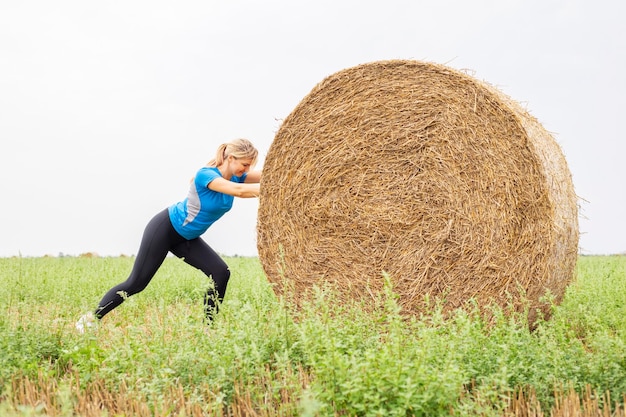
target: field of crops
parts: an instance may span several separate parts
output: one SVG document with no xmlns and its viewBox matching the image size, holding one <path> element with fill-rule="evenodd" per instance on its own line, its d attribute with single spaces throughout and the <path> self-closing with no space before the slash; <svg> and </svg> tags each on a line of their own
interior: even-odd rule
<svg viewBox="0 0 626 417">
<path fill-rule="evenodd" d="M 374 313 L 364 313 L 359 304 L 338 303 L 331 291 L 320 289 L 298 312 L 274 295 L 257 258 L 226 258 L 233 272 L 229 290 L 217 320 L 210 327 L 203 322 L 202 298 L 208 282 L 202 274 L 177 259 L 169 257 L 148 288 L 108 315 L 95 331 L 80 335 L 73 327 L 81 313 L 92 310 L 106 290 L 126 277 L 134 258 L 49 257 L 45 258 L 0 258 L 0 416 L 117 416 L 197 416 L 201 415 L 260 416 L 457 416 L 622 415 L 626 389 L 626 256 L 580 256 L 577 279 L 569 288 L 562 304 L 554 307 L 554 315 L 531 332 L 522 317 L 495 310 L 490 325 L 475 311 L 459 311 L 451 317 L 443 317 L 436 301 L 423 316 L 405 321 L 399 313 L 392 287 L 378 297 Z"/>
</svg>

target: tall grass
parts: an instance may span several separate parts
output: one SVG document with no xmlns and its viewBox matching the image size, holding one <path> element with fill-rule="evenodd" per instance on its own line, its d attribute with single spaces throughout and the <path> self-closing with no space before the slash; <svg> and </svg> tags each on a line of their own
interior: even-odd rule
<svg viewBox="0 0 626 417">
<path fill-rule="evenodd" d="M 226 258 L 233 275 L 218 319 L 209 326 L 203 320 L 202 297 L 209 282 L 201 273 L 174 258 L 168 258 L 146 290 L 132 297 L 104 319 L 96 331 L 80 336 L 73 327 L 77 317 L 92 309 L 106 290 L 127 277 L 133 258 L 0 258 L 0 387 L 0 415 L 86 415 L 179 415 L 342 416 L 533 415 L 591 415 L 601 409 L 622 416 L 626 387 L 626 256 L 579 257 L 578 276 L 549 320 L 540 322 L 532 333 L 522 315 L 494 309 L 490 324 L 484 321 L 478 307 L 445 318 L 437 301 L 421 316 L 403 320 L 391 285 L 366 310 L 358 303 L 340 303 L 330 289 L 319 288 L 299 311 L 275 296 L 256 258 Z"/>
</svg>

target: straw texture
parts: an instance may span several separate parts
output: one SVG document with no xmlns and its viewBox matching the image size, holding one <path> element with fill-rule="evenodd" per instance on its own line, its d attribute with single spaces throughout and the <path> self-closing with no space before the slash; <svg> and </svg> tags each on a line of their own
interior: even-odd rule
<svg viewBox="0 0 626 417">
<path fill-rule="evenodd" d="M 577 201 L 567 164 L 559 146 L 541 124 L 514 101 L 490 85 L 446 66 L 418 61 L 393 60 L 368 63 L 337 72 L 316 85 L 283 122 L 269 150 L 264 164 L 257 227 L 259 256 L 265 272 L 279 294 L 289 293 L 297 304 L 315 285 L 331 284 L 343 298 L 369 300 L 383 290 L 383 273 L 388 273 L 405 314 L 417 314 L 423 306 L 424 297 L 445 298 L 445 310 L 463 307 L 469 299 L 522 309 L 522 299 L 530 300 L 531 313 L 537 308 L 549 313 L 541 299 L 548 289 L 559 302 L 573 276 L 577 257 L 578 231 Z"/>
</svg>

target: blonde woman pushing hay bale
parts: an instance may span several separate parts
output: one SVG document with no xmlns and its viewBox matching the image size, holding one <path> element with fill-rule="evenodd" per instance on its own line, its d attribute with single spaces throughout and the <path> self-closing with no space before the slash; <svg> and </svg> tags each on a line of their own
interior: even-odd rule
<svg viewBox="0 0 626 417">
<path fill-rule="evenodd" d="M 201 237 L 211 225 L 232 208 L 234 197 L 247 198 L 259 197 L 260 189 L 261 171 L 250 171 L 257 161 L 258 151 L 248 139 L 237 139 L 219 146 L 213 159 L 207 165 L 198 170 L 190 185 L 187 198 L 166 208 L 154 216 L 147 225 L 132 270 L 127 279 L 109 290 L 104 296 L 93 313 L 90 312 L 80 317 L 76 325 L 77 330 L 82 333 L 96 326 L 97 322 L 124 302 L 125 298 L 143 291 L 151 281 L 169 252 L 184 260 L 188 264 L 202 271 L 215 284 L 206 291 L 204 302 L 206 317 L 209 323 L 218 311 L 220 303 L 225 295 L 230 275 L 229 267 L 221 258 Z"/>
<path fill-rule="evenodd" d="M 263 267 L 279 294 L 288 286 L 293 288 L 292 296 L 299 302 L 316 284 L 331 284 L 343 299 L 369 300 L 382 290 L 384 272 L 388 273 L 403 309 L 408 315 L 419 312 L 425 296 L 444 298 L 446 310 L 464 306 L 469 299 L 505 306 L 509 301 L 520 311 L 527 299 L 533 313 L 538 307 L 547 313 L 549 308 L 540 301 L 548 290 L 558 303 L 573 276 L 577 253 L 578 231 L 576 198 L 567 165 L 558 145 L 534 118 L 498 90 L 465 74 L 438 64 L 396 60 L 370 63 L 340 71 L 317 84 L 284 121 L 271 146 L 265 162 L 258 221 L 258 250 Z"/>
</svg>

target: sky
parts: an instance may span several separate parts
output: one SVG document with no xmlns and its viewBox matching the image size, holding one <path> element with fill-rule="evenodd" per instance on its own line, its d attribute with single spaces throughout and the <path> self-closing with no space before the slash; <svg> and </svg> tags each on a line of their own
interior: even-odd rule
<svg viewBox="0 0 626 417">
<path fill-rule="evenodd" d="M 302 0 L 106 1 L 0 1 L 0 257 L 95 253 L 102 256 L 135 255 L 145 226 L 154 214 L 186 197 L 191 176 L 212 157 L 218 145 L 239 137 L 250 138 L 260 151 L 259 170 L 281 123 L 314 86 L 328 76 L 352 66 L 386 59 L 412 59 L 447 65 L 492 84 L 521 104 L 553 134 L 568 162 L 580 206 L 580 254 L 626 253 L 626 163 L 626 124 L 622 121 L 626 103 L 626 3 L 622 0 L 385 0 Z M 202 237 L 217 251 L 225 255 L 256 256 L 257 199 L 237 199 L 233 208 Z"/>
</svg>

